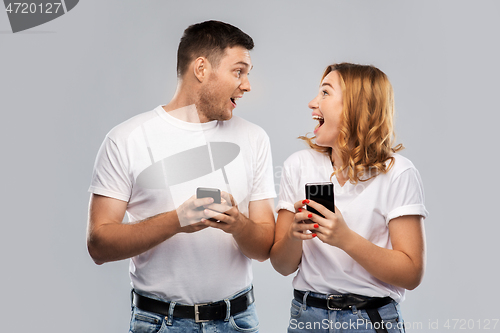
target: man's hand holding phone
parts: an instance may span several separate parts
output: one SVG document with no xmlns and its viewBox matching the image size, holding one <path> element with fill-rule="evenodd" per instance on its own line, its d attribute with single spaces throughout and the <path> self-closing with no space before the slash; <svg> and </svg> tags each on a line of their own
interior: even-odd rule
<svg viewBox="0 0 500 333">
<path fill-rule="evenodd" d="M 217 204 L 221 204 L 221 195 L 219 189 L 211 188 L 198 188 L 196 195 L 191 197 L 181 205 L 176 210 L 179 220 L 181 227 L 197 224 L 205 225 L 201 222 L 206 216 L 204 211 L 208 208 L 213 207 L 210 205 Z"/>
<path fill-rule="evenodd" d="M 217 228 L 234 235 L 240 233 L 244 228 L 249 219 L 241 214 L 232 195 L 224 191 L 220 191 L 220 203 L 214 203 L 205 207 L 204 211 L 205 217 L 202 221 L 207 226 Z"/>
<path fill-rule="evenodd" d="M 203 206 L 207 206 L 213 203 L 214 199 L 210 197 L 202 198 L 198 198 L 194 195 L 193 195 L 176 209 L 177 214 L 181 228 L 180 232 L 194 232 L 206 228 L 206 225 L 201 222 L 204 217 Z M 200 211 L 199 207 L 203 207 Z"/>
<path fill-rule="evenodd" d="M 220 189 L 214 188 L 209 188 L 199 187 L 198 186 L 196 195 L 198 199 L 203 198 L 212 198 L 214 204 L 221 204 L 222 200 L 221 197 L 221 193 Z M 198 210 L 202 210 L 202 211 L 209 208 L 207 205 L 198 207 Z M 213 222 L 218 222 L 218 220 L 211 218 L 208 219 Z"/>
</svg>

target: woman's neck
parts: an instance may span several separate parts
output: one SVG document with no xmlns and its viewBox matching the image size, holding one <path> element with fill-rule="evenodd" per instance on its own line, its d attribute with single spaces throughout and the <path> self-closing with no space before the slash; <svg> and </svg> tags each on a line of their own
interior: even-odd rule
<svg viewBox="0 0 500 333">
<path fill-rule="evenodd" d="M 334 171 L 338 171 L 343 165 L 342 161 L 340 157 L 335 148 L 332 148 L 332 152 L 330 157 Z M 348 171 L 349 170 L 345 169 L 340 172 L 337 172 L 335 175 L 340 186 L 344 186 L 348 179 Z"/>
</svg>

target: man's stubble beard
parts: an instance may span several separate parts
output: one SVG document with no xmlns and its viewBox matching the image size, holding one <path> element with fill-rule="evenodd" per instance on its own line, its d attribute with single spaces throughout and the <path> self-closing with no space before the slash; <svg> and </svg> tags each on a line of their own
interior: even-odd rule
<svg viewBox="0 0 500 333">
<path fill-rule="evenodd" d="M 225 107 L 218 104 L 223 99 L 217 94 L 218 90 L 218 80 L 216 76 L 212 74 L 208 79 L 207 86 L 198 93 L 198 101 L 197 106 L 198 112 L 204 115 L 209 121 L 213 120 L 217 120 L 222 121 L 231 119 L 233 113 L 229 113 L 223 108 Z"/>
</svg>

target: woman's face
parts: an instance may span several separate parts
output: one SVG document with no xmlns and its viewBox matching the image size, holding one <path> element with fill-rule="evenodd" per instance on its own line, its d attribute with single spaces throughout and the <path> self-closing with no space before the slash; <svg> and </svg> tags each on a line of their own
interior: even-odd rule
<svg viewBox="0 0 500 333">
<path fill-rule="evenodd" d="M 336 145 L 339 133 L 339 129 L 342 118 L 343 102 L 342 89 L 340 83 L 340 77 L 337 71 L 332 71 L 324 78 L 320 86 L 318 95 L 308 104 L 309 108 L 313 110 L 312 114 L 313 118 L 319 121 L 319 125 L 315 128 L 314 133 L 316 137 L 315 141 L 318 146 L 333 147 Z"/>
</svg>

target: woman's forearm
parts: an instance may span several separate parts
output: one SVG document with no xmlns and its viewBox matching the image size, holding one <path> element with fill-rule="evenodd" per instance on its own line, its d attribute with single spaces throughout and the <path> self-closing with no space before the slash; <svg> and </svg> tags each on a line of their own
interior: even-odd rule
<svg viewBox="0 0 500 333">
<path fill-rule="evenodd" d="M 383 282 L 410 290 L 416 288 L 420 283 L 424 274 L 425 266 L 425 240 L 423 228 L 423 224 L 419 216 L 404 216 L 396 219 L 390 222 L 389 227 L 393 249 L 388 249 L 377 246 L 353 231 L 341 247 L 341 248 L 372 275 Z"/>
<path fill-rule="evenodd" d="M 289 275 L 297 270 L 302 258 L 302 240 L 293 236 L 293 226 L 295 214 L 287 210 L 284 209 L 279 211 L 275 231 L 275 241 L 270 253 L 270 260 L 276 271 L 285 276 Z"/>
<path fill-rule="evenodd" d="M 302 240 L 291 238 L 287 235 L 283 237 L 273 245 L 270 255 L 270 260 L 272 264 L 276 271 L 285 276 L 289 275 L 296 271 L 301 261 L 302 253 Z"/>
<path fill-rule="evenodd" d="M 413 261 L 408 255 L 401 251 L 382 248 L 374 244 L 357 234 L 355 234 L 356 240 L 343 250 L 372 275 L 376 278 L 386 283 L 410 290 L 414 289 L 420 284 L 423 274 L 423 266 Z"/>
</svg>

